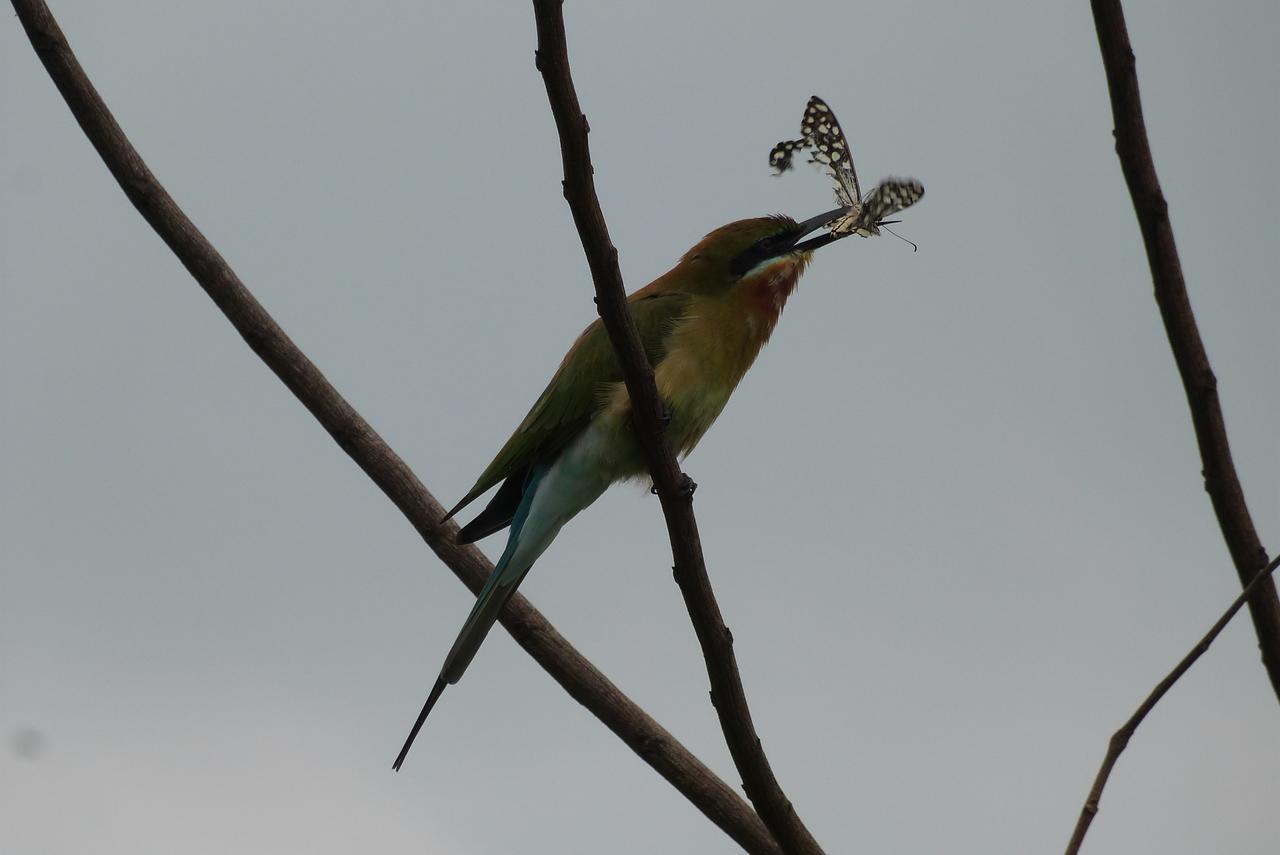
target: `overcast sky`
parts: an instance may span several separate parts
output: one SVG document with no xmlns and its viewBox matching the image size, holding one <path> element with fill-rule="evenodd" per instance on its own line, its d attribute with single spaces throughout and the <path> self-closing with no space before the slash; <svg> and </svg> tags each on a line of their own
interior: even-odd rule
<svg viewBox="0 0 1280 855">
<path fill-rule="evenodd" d="M 646 284 L 714 226 L 777 211 L 804 218 L 832 206 L 826 179 L 809 168 L 775 179 L 766 166 L 771 145 L 795 134 L 807 96 L 820 93 L 843 119 L 865 187 L 885 175 L 916 176 L 928 191 L 899 228 L 920 250 L 894 239 L 846 240 L 818 253 L 766 351 L 688 464 L 706 553 L 766 749 L 801 816 L 830 852 L 1036 853 L 1062 851 L 1109 735 L 1239 591 L 1204 490 L 1187 408 L 1159 320 L 1135 220 L 1112 147 L 1111 116 L 1088 3 L 568 3 L 572 68 L 590 125 L 597 184 L 629 289 Z M 730 841 L 572 700 L 500 631 L 441 703 L 400 775 L 389 766 L 469 606 L 469 594 L 249 349 L 124 199 L 8 14 L 0 28 L 0 467 L 0 850 L 6 853 L 707 853 L 736 851 Z M 535 33 L 528 3 L 55 2 L 53 8 L 86 70 L 152 169 L 275 317 L 447 505 L 464 492 L 528 408 L 573 337 L 593 316 L 591 283 L 560 187 L 559 145 L 533 58 Z M 1280 546 L 1280 298 L 1275 271 L 1280 8 L 1274 1 L 1210 3 L 1127 2 L 1152 144 L 1249 503 L 1269 549 Z M 1154 712 L 1120 762 L 1085 850 L 1094 853 L 1273 853 L 1280 838 L 1280 715 L 1247 620 L 1238 620 Z M 568 526 L 523 587 L 568 638 L 731 784 L 738 782 L 707 698 L 705 671 L 676 586 L 658 503 L 640 488 L 617 488 Z"/>
</svg>

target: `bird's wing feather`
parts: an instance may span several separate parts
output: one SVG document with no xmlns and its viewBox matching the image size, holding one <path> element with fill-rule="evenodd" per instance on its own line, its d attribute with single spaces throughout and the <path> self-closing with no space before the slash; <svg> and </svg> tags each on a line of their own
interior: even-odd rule
<svg viewBox="0 0 1280 855">
<path fill-rule="evenodd" d="M 601 322 L 598 318 L 579 337 L 567 354 L 553 377 L 522 422 L 478 479 L 473 487 L 449 513 L 447 519 L 502 480 L 555 453 L 588 424 L 599 406 L 602 391 L 610 384 L 622 381 L 622 373 L 615 353 Z M 691 297 L 682 292 L 666 291 L 645 294 L 643 290 L 630 297 L 630 308 L 648 359 L 655 364 L 666 354 L 669 333 L 687 310 Z"/>
<path fill-rule="evenodd" d="M 463 545 L 476 542 L 511 525 L 525 494 L 528 482 L 533 466 L 511 472 L 481 512 L 459 530 L 455 536 L 455 542 Z"/>
</svg>

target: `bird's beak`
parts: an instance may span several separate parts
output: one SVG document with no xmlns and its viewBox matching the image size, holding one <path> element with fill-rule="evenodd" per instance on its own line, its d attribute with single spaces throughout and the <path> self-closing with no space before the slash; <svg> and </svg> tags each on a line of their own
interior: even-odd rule
<svg viewBox="0 0 1280 855">
<path fill-rule="evenodd" d="M 852 208 L 845 206 L 818 215 L 802 222 L 797 227 L 795 238 L 796 242 L 787 252 L 806 251 L 812 251 L 848 235 L 844 234 L 835 235 L 830 233 L 823 234 L 808 240 L 802 240 L 805 236 L 821 229 L 828 224 L 850 212 Z"/>
</svg>

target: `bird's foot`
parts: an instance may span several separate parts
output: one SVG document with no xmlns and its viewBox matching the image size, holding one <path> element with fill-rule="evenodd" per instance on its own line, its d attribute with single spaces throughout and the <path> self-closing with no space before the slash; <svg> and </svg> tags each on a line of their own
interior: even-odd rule
<svg viewBox="0 0 1280 855">
<path fill-rule="evenodd" d="M 692 497 L 697 488 L 697 483 L 691 477 L 684 473 L 681 474 L 682 481 L 678 491 L 681 496 L 686 497 Z M 658 495 L 658 488 L 655 482 L 651 482 L 649 492 L 653 495 Z"/>
<path fill-rule="evenodd" d="M 660 430 L 665 431 L 670 425 L 673 417 L 670 409 L 664 406 L 658 416 L 658 424 Z M 635 432 L 636 424 L 634 412 L 626 417 L 626 429 L 630 432 Z"/>
</svg>

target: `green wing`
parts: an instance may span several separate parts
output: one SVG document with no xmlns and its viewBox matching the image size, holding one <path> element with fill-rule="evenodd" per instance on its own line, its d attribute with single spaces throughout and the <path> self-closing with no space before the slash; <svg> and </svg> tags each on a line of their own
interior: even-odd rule
<svg viewBox="0 0 1280 855">
<path fill-rule="evenodd" d="M 596 319 L 580 336 L 568 353 L 553 377 L 515 432 L 480 476 L 474 486 L 450 512 L 446 520 L 495 485 L 536 461 L 554 453 L 586 427 L 597 410 L 601 388 L 623 379 L 616 355 L 600 320 Z M 688 306 L 691 296 L 678 292 L 660 292 L 652 295 L 634 296 L 629 303 L 646 355 L 653 365 L 666 355 L 669 334 Z"/>
</svg>

